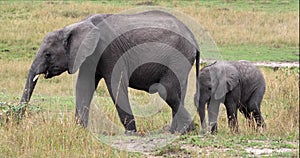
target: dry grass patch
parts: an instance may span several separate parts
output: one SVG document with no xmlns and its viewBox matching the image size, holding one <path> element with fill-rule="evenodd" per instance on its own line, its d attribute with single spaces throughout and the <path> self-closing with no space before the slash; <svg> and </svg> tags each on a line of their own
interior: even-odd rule
<svg viewBox="0 0 300 158">
<path fill-rule="evenodd" d="M 215 40 L 217 44 L 221 46 L 226 45 L 243 45 L 247 44 L 258 45 L 266 45 L 274 47 L 292 46 L 297 47 L 299 43 L 299 12 L 289 12 L 285 13 L 279 12 L 268 12 L 246 11 L 239 11 L 231 9 L 203 8 L 196 9 L 192 6 L 187 6 L 189 7 L 175 8 L 190 16 L 194 19 L 201 25 L 206 28 Z"/>
<path fill-rule="evenodd" d="M 65 112 L 61 114 L 55 114 L 48 112 L 27 117 L 19 125 L 12 123 L 0 128 L 0 156 L 3 157 L 128 157 L 129 155 L 124 151 L 119 151 L 112 148 L 101 143 L 86 130 L 74 124 L 73 117 L 74 113 Z"/>
</svg>

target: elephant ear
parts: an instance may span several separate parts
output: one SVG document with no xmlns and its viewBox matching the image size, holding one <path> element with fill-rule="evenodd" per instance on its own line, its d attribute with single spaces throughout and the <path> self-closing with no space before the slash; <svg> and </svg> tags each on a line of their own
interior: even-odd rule
<svg viewBox="0 0 300 158">
<path fill-rule="evenodd" d="M 76 72 L 87 57 L 93 54 L 98 44 L 100 37 L 100 31 L 92 22 L 88 21 L 81 21 L 81 22 L 73 24 L 68 26 L 63 29 L 64 35 L 64 45 L 67 51 L 68 60 L 68 71 L 71 75 L 72 74 Z"/>
<path fill-rule="evenodd" d="M 238 72 L 235 67 L 227 63 L 223 63 L 223 62 L 215 65 L 211 73 L 212 81 L 212 91 L 216 100 L 220 99 L 226 95 L 226 93 L 227 93 L 232 90 L 238 85 L 239 81 Z"/>
</svg>

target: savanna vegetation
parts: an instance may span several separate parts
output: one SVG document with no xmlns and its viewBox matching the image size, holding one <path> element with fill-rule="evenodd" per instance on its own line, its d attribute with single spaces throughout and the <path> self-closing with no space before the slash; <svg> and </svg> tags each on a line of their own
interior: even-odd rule
<svg viewBox="0 0 300 158">
<path fill-rule="evenodd" d="M 76 75 L 71 76 L 65 73 L 60 76 L 48 80 L 40 79 L 37 85 L 25 117 L 20 118 L 17 112 L 23 105 L 18 105 L 30 65 L 45 34 L 49 32 L 79 21 L 90 14 L 101 13 L 116 13 L 137 7 L 146 6 L 157 6 L 164 7 L 184 13 L 205 28 L 218 47 L 222 60 L 237 60 L 290 62 L 299 60 L 299 1 L 225 1 L 170 1 L 151 0 L 147 1 L 109 1 L 45 2 L 24 2 L 14 1 L 0 2 L 0 157 L 134 157 L 157 156 L 178 156 L 199 157 L 203 156 L 224 157 L 235 156 L 240 157 L 249 156 L 253 153 L 246 151 L 250 148 L 261 149 L 273 149 L 274 153 L 268 153 L 267 156 L 299 156 L 299 68 L 280 68 L 276 71 L 270 68 L 260 67 L 267 84 L 267 89 L 261 108 L 268 129 L 261 132 L 257 132 L 247 126 L 246 121 L 240 113 L 238 114 L 240 133 L 236 134 L 231 133 L 227 125 L 227 120 L 224 107 L 222 107 L 219 119 L 219 133 L 215 135 L 199 135 L 199 117 L 193 113 L 198 130 L 181 137 L 170 144 L 157 150 L 146 153 L 133 152 L 117 149 L 100 141 L 97 137 L 88 130 L 74 124 L 75 103 L 74 98 L 74 86 L 76 82 Z M 137 118 L 137 127 L 141 135 L 146 135 L 169 124 L 171 117 L 170 108 L 166 105 L 161 106 L 158 110 L 147 104 L 152 96 L 141 92 L 130 89 L 131 101 L 148 106 L 136 107 L 133 113 L 140 114 Z M 110 121 L 121 127 L 118 117 L 103 80 L 97 90 L 95 102 Z M 195 111 L 193 103 L 194 86 L 190 85 L 186 100 L 189 111 Z M 146 110 L 158 111 L 150 117 L 142 117 Z M 121 133 L 107 130 L 100 133 L 106 135 L 117 135 Z M 107 125 L 99 120 L 93 121 L 100 124 L 99 128 L 109 129 Z M 204 48 L 202 57 L 211 58 Z M 190 84 L 195 82 L 192 72 Z M 289 149 L 285 152 L 279 152 L 284 148 Z M 96 118 L 97 114 L 90 115 Z"/>
</svg>

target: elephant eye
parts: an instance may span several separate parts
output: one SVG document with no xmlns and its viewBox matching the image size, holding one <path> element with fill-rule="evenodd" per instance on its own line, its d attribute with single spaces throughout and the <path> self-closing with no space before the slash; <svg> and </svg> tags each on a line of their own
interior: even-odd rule
<svg viewBox="0 0 300 158">
<path fill-rule="evenodd" d="M 46 59 L 49 59 L 51 56 L 50 52 L 45 52 L 45 55 Z"/>
<path fill-rule="evenodd" d="M 211 90 L 213 88 L 209 87 L 208 86 L 208 90 Z"/>
</svg>

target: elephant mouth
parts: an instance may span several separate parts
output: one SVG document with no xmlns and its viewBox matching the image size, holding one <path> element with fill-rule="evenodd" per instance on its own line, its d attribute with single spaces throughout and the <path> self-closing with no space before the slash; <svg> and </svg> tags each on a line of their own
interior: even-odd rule
<svg viewBox="0 0 300 158">
<path fill-rule="evenodd" d="M 44 77 L 45 79 L 52 78 L 54 75 L 48 71 L 47 70 Z"/>
<path fill-rule="evenodd" d="M 63 73 L 65 70 L 62 70 L 58 68 L 54 68 L 50 70 L 49 68 L 44 74 L 45 74 L 44 78 L 47 79 L 51 78 L 55 76 L 57 76 Z"/>
<path fill-rule="evenodd" d="M 211 97 L 209 97 L 207 101 L 207 103 L 210 103 L 211 99 Z"/>
</svg>

